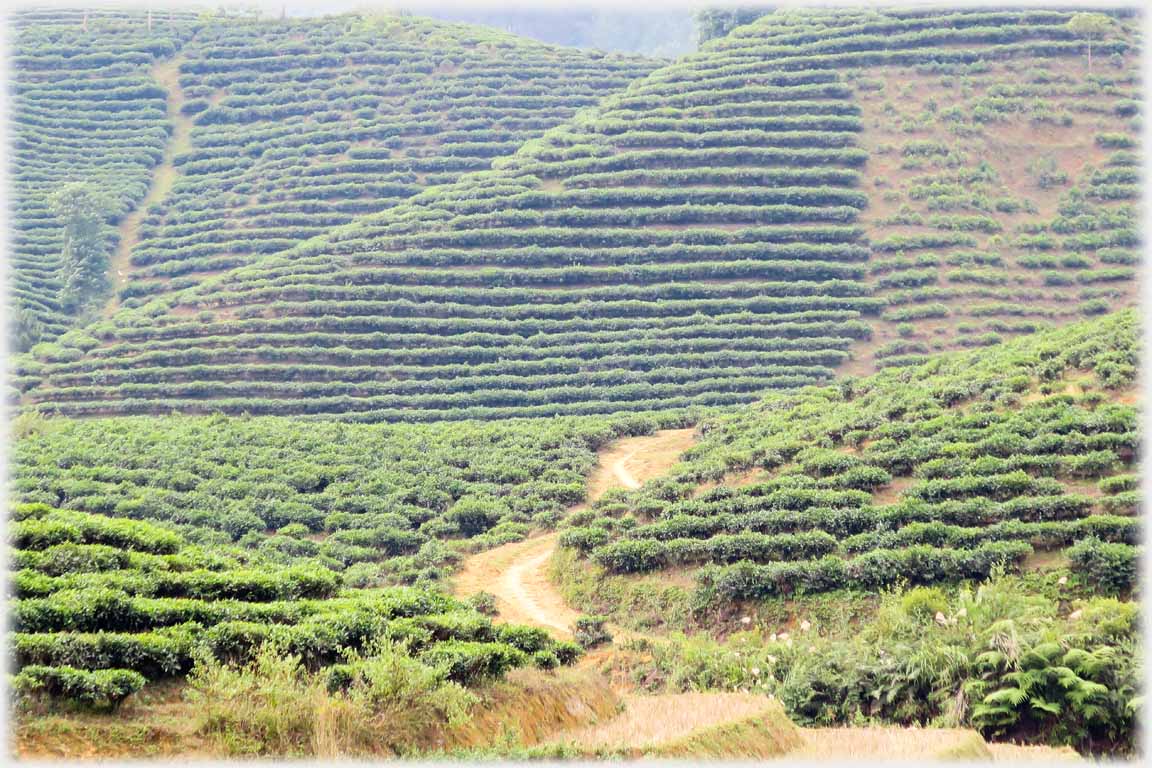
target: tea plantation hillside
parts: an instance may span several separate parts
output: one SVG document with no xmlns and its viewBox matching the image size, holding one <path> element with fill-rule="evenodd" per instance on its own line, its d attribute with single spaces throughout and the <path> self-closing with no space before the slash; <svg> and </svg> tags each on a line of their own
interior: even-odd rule
<svg viewBox="0 0 1152 768">
<path fill-rule="evenodd" d="M 1088 41 L 1069 26 L 1071 11 L 802 11 L 771 13 L 677 63 L 663 67 L 481 172 L 423 192 L 404 204 L 142 306 L 41 351 L 17 380 L 26 404 L 71 415 L 189 412 L 322 415 L 359 420 L 482 418 L 668 409 L 752 402 L 768 390 L 824 382 L 836 372 L 904 362 L 950 346 L 992 343 L 1001 336 L 1125 305 L 1132 300 L 1131 250 L 1130 153 L 1113 156 L 1111 147 L 1133 144 L 1136 44 L 1132 19 L 1113 15 L 1108 34 L 1092 41 L 1094 73 L 1087 75 Z M 1043 151 L 1065 157 L 1068 189 L 1052 173 L 1044 190 L 1015 171 L 1024 131 L 1056 114 Z M 931 120 L 930 96 L 950 82 L 970 105 Z M 907 75 L 917 99 L 891 98 Z M 878 88 L 901 107 L 876 106 Z"/>
<path fill-rule="evenodd" d="M 245 17 L 55 11 L 17 14 L 16 180 L 17 224 L 16 298 L 24 309 L 16 332 L 20 348 L 58 336 L 85 302 L 62 299 L 62 223 L 47 209 L 49 194 L 64 181 L 83 182 L 112 197 L 103 215 L 108 240 L 101 250 L 112 255 L 119 235 L 127 241 L 107 275 L 124 307 L 139 305 L 141 298 L 196 284 L 202 275 L 249 263 L 260 255 L 277 252 L 366 213 L 379 212 L 426 187 L 481 168 L 657 66 L 657 60 L 552 47 L 478 27 L 407 17 L 354 15 L 297 21 L 261 21 Z M 143 201 L 150 184 L 155 188 L 130 231 L 115 232 L 112 226 Z M 99 300 L 101 285 L 81 298 Z"/>
<path fill-rule="evenodd" d="M 683 454 L 680 466 L 634 491 L 608 493 L 564 521 L 549 574 L 568 605 L 661 639 L 643 645 L 613 672 L 654 692 L 705 689 L 762 691 L 776 697 L 800 725 L 845 728 L 864 722 L 919 727 L 973 727 L 991 740 L 1073 746 L 1084 755 L 1137 755 L 1143 698 L 1138 566 L 1142 545 L 1141 457 L 1136 367 L 1141 354 L 1139 317 L 1132 309 L 979 350 L 935 355 L 927 362 L 782 395 L 697 424 L 702 440 Z M 661 632 L 661 628 L 705 629 L 710 637 Z"/>
<path fill-rule="evenodd" d="M 595 449 L 622 435 L 647 433 L 660 424 L 677 424 L 666 418 L 619 417 L 463 425 L 366 425 L 302 423 L 278 418 L 230 419 L 217 416 L 81 420 L 21 418 L 12 456 L 11 493 L 15 501 L 159 524 L 202 546 L 237 544 L 267 563 L 318 562 L 364 583 L 435 581 L 465 552 L 524 538 L 533 527 L 551 527 L 566 507 L 584 500 L 586 476 L 596 464 Z"/>
<path fill-rule="evenodd" d="M 209 24 L 180 52 L 181 111 L 193 121 L 189 149 L 176 157 L 178 178 L 169 197 L 146 217 L 121 296 L 125 306 L 138 306 L 142 298 L 196 284 L 203 275 L 246 264 L 265 254 L 276 253 L 365 214 L 383 211 L 428 186 L 449 183 L 465 172 L 486 168 L 494 161 L 656 67 L 657 61 L 635 56 L 607 55 L 548 46 L 479 27 L 396 16 L 341 16 L 292 22 L 242 21 Z"/>
<path fill-rule="evenodd" d="M 866 183 L 870 204 L 862 219 L 874 250 L 868 282 L 887 303 L 870 343 L 853 351 L 856 359 L 842 370 L 861 374 L 884 366 L 917 364 L 939 350 L 990 345 L 1014 336 L 1135 304 L 1141 238 L 1139 232 L 1141 99 L 1139 51 L 1130 49 L 1122 53 L 1093 53 L 1091 66 L 1085 56 L 1048 56 L 976 61 L 960 66 L 887 64 L 865 70 L 854 81 L 864 127 L 860 143 L 870 154 Z M 1132 41 L 1133 21 L 1117 19 L 1102 38 L 1106 41 Z"/>
<path fill-rule="evenodd" d="M 570 517 L 560 541 L 610 573 L 637 573 L 677 567 L 697 569 L 697 598 L 703 605 L 846 590 L 872 592 L 897 583 L 934 584 L 986 578 L 997 566 L 1014 570 L 1062 560 L 1096 593 L 1125 594 L 1135 586 L 1139 523 L 1138 433 L 1134 383 L 1139 352 L 1139 322 L 1133 310 L 978 351 L 939 356 L 924 364 L 769 398 L 750 408 L 703 423 L 704 438 L 668 476 L 632 493 L 603 498 L 589 510 Z"/>
<path fill-rule="evenodd" d="M 296 655 L 310 669 L 329 667 L 329 685 L 333 690 L 354 685 L 361 673 L 356 653 L 370 657 L 383 641 L 445 683 L 472 684 L 501 675 L 510 668 L 532 665 L 548 668 L 573 661 L 580 652 L 575 644 L 554 642 L 543 629 L 497 625 L 470 606 L 437 592 L 405 588 L 367 590 L 344 588 L 338 575 L 320 566 L 271 567 L 241 551 L 193 546 L 168 530 L 148 524 L 31 504 L 18 506 L 12 532 L 15 597 L 8 605 L 12 632 L 7 639 L 14 666 L 13 689 L 24 698 L 44 697 L 109 711 L 149 682 L 180 677 L 208 659 L 231 663 L 247 663 L 264 643 L 276 643 L 281 652 Z"/>
<path fill-rule="evenodd" d="M 533 527 L 552 527 L 567 507 L 584 500 L 586 477 L 596 463 L 596 448 L 623 435 L 647 433 L 666 422 L 630 417 L 471 425 L 303 425 L 276 418 L 173 417 L 74 421 L 24 417 L 17 422 L 14 465 L 9 649 L 17 673 L 12 684 L 23 700 L 52 699 L 109 710 L 150 682 L 184 677 L 197 664 L 249 662 L 266 642 L 313 670 L 329 668 L 328 690 L 355 687 L 379 654 L 404 656 L 435 684 L 481 684 L 521 665 L 550 669 L 577 658 L 579 647 L 555 641 L 542 629 L 500 624 L 434 588 L 466 553 L 524 538 Z"/>
<path fill-rule="evenodd" d="M 13 335 L 17 349 L 26 349 L 41 338 L 55 338 L 73 323 L 78 303 L 64 291 L 67 281 L 62 260 L 64 229 L 52 207 L 52 194 L 67 183 L 96 179 L 108 199 L 101 248 L 111 254 L 118 236 L 110 223 L 134 208 L 145 197 L 153 166 L 159 163 L 171 129 L 166 118 L 165 93 L 151 77 L 151 66 L 173 55 L 194 31 L 193 18 L 186 14 L 158 14 L 150 30 L 144 14 L 94 11 L 21 11 L 11 16 L 12 71 L 15 75 L 11 104 L 12 146 L 12 287 L 9 297 Z"/>
</svg>

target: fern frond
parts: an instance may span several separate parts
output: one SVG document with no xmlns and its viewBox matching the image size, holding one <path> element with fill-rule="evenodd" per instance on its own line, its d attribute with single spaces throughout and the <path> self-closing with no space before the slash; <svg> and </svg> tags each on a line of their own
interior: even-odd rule
<svg viewBox="0 0 1152 768">
<path fill-rule="evenodd" d="M 1059 715 L 1061 712 L 1061 706 L 1055 702 L 1049 702 L 1041 698 L 1034 698 L 1029 701 L 1029 705 L 1033 710 L 1047 713 L 1053 715 Z"/>
<path fill-rule="evenodd" d="M 1028 699 L 1028 693 L 1022 688 L 1003 688 L 988 695 L 984 698 L 984 703 L 997 704 L 1009 704 L 1012 706 L 1018 706 Z"/>
</svg>

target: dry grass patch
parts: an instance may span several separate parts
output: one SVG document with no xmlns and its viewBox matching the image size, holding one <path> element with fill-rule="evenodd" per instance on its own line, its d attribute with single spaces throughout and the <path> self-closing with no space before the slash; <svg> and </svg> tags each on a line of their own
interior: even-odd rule
<svg viewBox="0 0 1152 768">
<path fill-rule="evenodd" d="M 1006 744 L 989 744 L 988 747 L 995 761 L 1018 762 L 1059 762 L 1080 761 L 1084 759 L 1072 748 L 1067 746 L 1059 747 Z"/>
<path fill-rule="evenodd" d="M 887 727 L 867 727 L 863 728 L 822 728 L 801 730 L 805 745 L 788 756 L 808 760 L 847 759 L 919 760 L 932 759 L 990 759 L 992 755 L 985 741 L 976 731 L 965 729 L 934 729 Z"/>
<path fill-rule="evenodd" d="M 620 699 L 605 677 L 589 669 L 563 670 L 553 673 L 532 669 L 518 669 L 508 673 L 505 680 L 479 693 L 481 701 L 472 708 L 472 720 L 445 734 L 443 742 L 437 747 L 484 747 L 503 742 L 528 746 L 538 744 L 559 732 L 585 727 L 612 717 L 620 710 Z"/>
<path fill-rule="evenodd" d="M 1050 550 L 1036 550 L 1024 560 L 1021 566 L 1023 570 L 1028 571 L 1050 570 L 1067 568 L 1071 565 L 1063 549 L 1054 549 Z"/>
<path fill-rule="evenodd" d="M 617 754 L 630 756 L 695 757 L 765 757 L 783 754 L 803 744 L 799 730 L 787 717 L 778 702 L 759 695 L 732 693 L 685 693 L 653 695 L 629 695 L 624 698 L 624 710 L 619 716 L 603 723 L 558 735 L 551 744 L 573 744 L 577 749 L 593 754 Z"/>
</svg>

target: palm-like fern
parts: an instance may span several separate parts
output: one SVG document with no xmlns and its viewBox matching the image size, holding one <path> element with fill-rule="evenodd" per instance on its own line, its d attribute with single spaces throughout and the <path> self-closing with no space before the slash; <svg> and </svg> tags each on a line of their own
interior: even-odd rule
<svg viewBox="0 0 1152 768">
<path fill-rule="evenodd" d="M 1050 734 L 1075 743 L 1082 742 L 1101 726 L 1106 726 L 1112 717 L 1108 701 L 1110 688 L 1100 680 L 1109 679 L 1118 658 L 1113 646 L 1100 646 L 1091 650 L 1080 648 L 1065 649 L 1058 642 L 1043 642 L 1021 650 L 1015 660 L 1000 648 L 981 653 L 975 661 L 980 676 L 965 685 L 965 692 L 977 703 L 972 707 L 971 719 L 974 725 L 993 734 L 1002 735 L 1010 731 Z"/>
</svg>

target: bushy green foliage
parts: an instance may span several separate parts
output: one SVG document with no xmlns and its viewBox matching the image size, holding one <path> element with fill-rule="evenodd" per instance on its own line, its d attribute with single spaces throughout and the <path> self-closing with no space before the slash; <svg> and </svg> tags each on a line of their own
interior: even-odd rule
<svg viewBox="0 0 1152 768">
<path fill-rule="evenodd" d="M 464 548 L 477 549 L 523 538 L 537 517 L 553 515 L 584 498 L 584 478 L 594 465 L 596 448 L 616 437 L 647 432 L 658 425 L 678 423 L 678 417 L 623 417 L 447 427 L 293 424 L 277 419 L 232 420 L 216 418 L 67 422 L 16 443 L 14 494 L 17 499 L 44 500 L 70 509 L 26 516 L 12 525 L 13 543 L 25 552 L 18 565 L 58 576 L 85 567 L 94 570 L 124 567 L 125 552 L 171 553 L 182 535 L 209 543 L 207 535 L 218 532 L 272 564 L 316 563 L 338 571 L 362 562 L 383 563 L 375 578 L 396 582 L 435 582 L 450 570 Z M 141 591 L 158 596 L 206 596 L 211 589 L 220 597 L 238 596 L 240 574 L 230 575 L 234 588 L 208 574 L 181 574 Z M 300 571 L 291 583 L 251 572 L 252 589 L 314 597 L 334 586 L 305 585 Z M 121 552 L 93 549 L 93 545 L 115 546 Z"/>
<path fill-rule="evenodd" d="M 464 684 L 475 683 L 485 679 L 501 677 L 508 669 L 528 663 L 530 659 L 525 652 L 502 643 L 496 643 L 455 640 L 436 644 L 419 656 L 422 662 L 432 667 L 443 671 L 447 679 Z"/>
<path fill-rule="evenodd" d="M 901 599 L 901 609 L 911 617 L 922 621 L 931 620 L 938 614 L 948 609 L 948 595 L 938 587 L 917 587 L 906 592 Z"/>
<path fill-rule="evenodd" d="M 1131 754 L 1135 741 L 1140 672 L 1135 621 L 1137 604 L 1108 598 L 1071 599 L 1056 573 L 1026 578 L 997 575 L 975 588 L 896 590 L 881 594 L 878 605 L 865 619 L 787 632 L 768 626 L 738 632 L 721 642 L 699 635 L 647 642 L 630 663 L 633 680 L 653 690 L 756 690 L 777 696 L 797 722 L 809 726 L 835 726 L 879 723 L 911 726 L 976 727 L 988 736 L 1031 743 L 1068 744 L 1089 752 L 1119 756 Z"/>
<path fill-rule="evenodd" d="M 1067 552 L 1078 570 L 1110 591 L 1130 589 L 1139 522 L 1129 517 L 1137 502 L 1130 490 L 1097 499 L 1071 492 L 1067 482 L 1099 481 L 1117 489 L 1131 486 L 1101 479 L 1133 468 L 1138 444 L 1135 407 L 1111 401 L 1110 391 L 1133 385 L 1137 339 L 1134 314 L 1124 314 L 973 353 L 932 358 L 924 366 L 767 399 L 757 407 L 705 421 L 704 436 L 663 484 L 667 494 L 650 487 L 598 505 L 563 530 L 559 544 L 577 550 L 610 573 L 638 573 L 682 565 L 700 565 L 696 602 L 699 607 L 851 589 L 870 591 L 899 583 L 928 584 L 986 578 L 996 568 L 1018 568 L 1034 550 L 1052 550 L 1083 542 Z M 723 485 L 691 497 L 695 484 L 756 468 L 771 471 L 770 478 L 737 487 Z M 1021 397 L 1048 382 L 1060 383 L 1074 370 L 1079 377 L 1085 394 Z M 899 479 L 900 494 L 881 503 L 873 495 Z"/>
<path fill-rule="evenodd" d="M 1136 586 L 1139 557 L 1139 548 L 1125 543 L 1115 543 L 1103 542 L 1096 538 L 1088 538 L 1081 541 L 1067 551 L 1073 569 L 1081 574 L 1106 594 L 1127 593 Z"/>
<path fill-rule="evenodd" d="M 540 629 L 510 625 L 493 626 L 492 620 L 464 603 L 427 589 L 341 589 L 341 576 L 313 560 L 289 565 L 265 563 L 262 553 L 229 547 L 207 554 L 170 531 L 155 525 L 33 505 L 18 506 L 12 541 L 18 548 L 13 559 L 24 568 L 14 578 L 16 598 L 8 605 L 14 632 L 10 640 L 17 671 L 17 688 L 28 697 L 39 696 L 110 709 L 149 680 L 185 676 L 197 661 L 246 665 L 269 645 L 311 670 L 339 663 L 387 638 L 398 644 L 396 652 L 424 659 L 447 678 L 468 684 L 500 676 L 510 668 L 531 663 L 548 668 L 574 660 L 575 654 Z M 85 537 L 112 540 L 121 548 L 81 542 Z"/>
<path fill-rule="evenodd" d="M 461 723 L 477 700 L 464 687 L 446 679 L 444 672 L 421 663 L 393 645 L 383 643 L 322 672 L 311 672 L 300 659 L 271 644 L 261 646 L 249 662 L 231 665 L 210 659 L 200 659 L 189 680 L 189 696 L 199 712 L 198 731 L 217 741 L 229 755 L 307 755 L 333 751 L 346 755 L 401 754 L 419 745 L 419 737 L 429 729 Z"/>
<path fill-rule="evenodd" d="M 129 670 L 109 669 L 88 671 L 68 666 L 51 667 L 36 665 L 30 665 L 23 668 L 12 680 L 12 688 L 19 697 L 31 698 L 42 695 L 71 702 L 97 710 L 112 710 L 118 707 L 127 697 L 140 690 L 146 681 L 142 674 Z"/>
<path fill-rule="evenodd" d="M 589 649 L 612 642 L 612 636 L 606 627 L 607 618 L 603 616 L 593 616 L 588 615 L 578 617 L 574 623 L 572 629 L 575 642 L 584 649 Z"/>
</svg>

